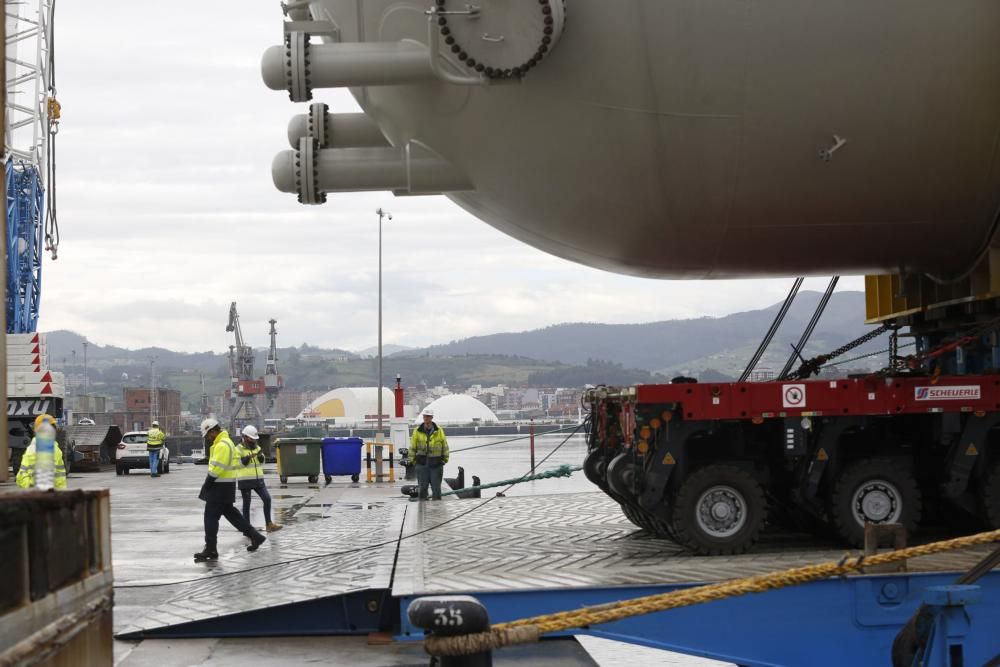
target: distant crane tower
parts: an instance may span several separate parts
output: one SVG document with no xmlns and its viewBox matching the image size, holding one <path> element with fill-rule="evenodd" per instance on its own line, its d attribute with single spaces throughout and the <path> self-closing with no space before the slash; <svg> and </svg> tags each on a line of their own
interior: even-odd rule
<svg viewBox="0 0 1000 667">
<path fill-rule="evenodd" d="M 261 415 L 256 403 L 256 397 L 263 393 L 263 381 L 254 378 L 254 351 L 252 347 L 245 344 L 240 325 L 236 302 L 232 302 L 229 313 L 229 320 L 225 331 L 234 333 L 235 345 L 230 347 L 230 362 L 232 374 L 233 386 L 230 390 L 233 407 L 230 417 L 230 428 L 234 434 L 245 425 L 252 424 L 256 425 L 261 423 Z"/>
<path fill-rule="evenodd" d="M 265 368 L 264 379 L 265 392 L 267 399 L 267 406 L 266 417 L 273 418 L 278 395 L 282 388 L 282 379 L 278 374 L 277 364 L 276 329 L 276 319 L 269 319 L 270 329 L 270 345 Z"/>
</svg>

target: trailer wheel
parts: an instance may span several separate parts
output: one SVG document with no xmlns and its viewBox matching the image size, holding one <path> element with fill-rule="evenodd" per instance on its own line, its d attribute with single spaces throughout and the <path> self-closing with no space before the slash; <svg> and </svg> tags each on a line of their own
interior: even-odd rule
<svg viewBox="0 0 1000 667">
<path fill-rule="evenodd" d="M 912 472 L 893 458 L 872 458 L 862 460 L 847 468 L 839 477 L 832 492 L 830 502 L 830 514 L 839 535 L 856 547 L 864 544 L 864 523 L 900 523 L 910 533 L 916 529 L 922 512 L 922 500 L 920 491 Z"/>
<path fill-rule="evenodd" d="M 711 464 L 696 471 L 682 482 L 671 503 L 672 529 L 678 543 L 703 555 L 723 555 L 743 553 L 755 543 L 763 527 L 766 514 L 766 500 L 760 484 L 751 474 L 735 466 L 723 464 Z"/>
<path fill-rule="evenodd" d="M 620 506 L 623 513 L 627 519 L 637 527 L 644 530 L 654 531 L 652 523 L 647 521 L 645 516 L 640 513 L 630 506 L 622 503 Z"/>
<path fill-rule="evenodd" d="M 982 486 L 981 501 L 983 516 L 989 528 L 994 529 L 1000 528 L 1000 460 L 990 468 L 985 478 Z"/>
</svg>

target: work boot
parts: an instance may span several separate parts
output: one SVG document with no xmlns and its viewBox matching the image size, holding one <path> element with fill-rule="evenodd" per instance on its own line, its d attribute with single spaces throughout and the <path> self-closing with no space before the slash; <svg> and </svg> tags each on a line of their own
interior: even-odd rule
<svg viewBox="0 0 1000 667">
<path fill-rule="evenodd" d="M 251 544 L 245 548 L 249 552 L 254 552 L 265 542 L 267 538 L 263 535 L 258 532 L 254 531 L 250 536 Z"/>
<path fill-rule="evenodd" d="M 196 562 L 214 561 L 218 559 L 219 555 L 214 544 L 213 546 L 205 545 L 204 549 L 200 552 L 193 554 L 194 560 Z"/>
<path fill-rule="evenodd" d="M 272 522 L 269 522 L 266 527 L 267 532 L 275 532 L 282 529 L 283 525 Z"/>
</svg>

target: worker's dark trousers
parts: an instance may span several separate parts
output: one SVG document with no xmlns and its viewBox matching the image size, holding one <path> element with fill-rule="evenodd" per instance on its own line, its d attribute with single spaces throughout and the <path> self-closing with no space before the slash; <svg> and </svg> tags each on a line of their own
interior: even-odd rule
<svg viewBox="0 0 1000 667">
<path fill-rule="evenodd" d="M 416 468 L 419 491 L 419 498 L 423 500 L 427 499 L 428 484 L 430 486 L 433 499 L 440 501 L 442 492 L 441 487 L 443 478 L 444 468 L 444 464 L 430 465 L 421 465 L 417 464 Z"/>
<path fill-rule="evenodd" d="M 233 502 L 224 502 L 210 501 L 206 503 L 204 514 L 205 541 L 207 546 L 216 547 L 220 516 L 224 516 L 235 528 L 247 537 L 251 537 L 259 534 L 235 507 Z"/>
</svg>

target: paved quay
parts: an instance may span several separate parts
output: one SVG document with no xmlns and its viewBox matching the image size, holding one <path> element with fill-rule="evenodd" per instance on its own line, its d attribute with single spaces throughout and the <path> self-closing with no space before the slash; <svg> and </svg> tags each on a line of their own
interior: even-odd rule
<svg viewBox="0 0 1000 667">
<path fill-rule="evenodd" d="M 202 503 L 196 498 L 207 467 L 187 464 L 171 467 L 171 473 L 154 479 L 140 473 L 117 477 L 111 472 L 70 475 L 71 487 L 110 487 L 112 507 L 112 547 L 116 581 L 115 604 L 116 664 L 127 667 L 184 665 L 301 664 L 319 661 L 329 664 L 412 665 L 428 664 L 419 642 L 394 641 L 369 630 L 399 619 L 398 599 L 433 593 L 478 593 L 692 583 L 712 581 L 840 558 L 843 546 L 801 535 L 769 531 L 754 552 L 740 556 L 706 558 L 690 555 L 672 542 L 649 535 L 628 522 L 614 502 L 599 492 L 494 497 L 462 501 L 450 497 L 439 503 L 411 503 L 399 493 L 406 480 L 379 484 L 353 483 L 345 476 L 329 484 L 309 484 L 301 477 L 281 486 L 272 465 L 267 467 L 267 482 L 274 500 L 274 520 L 285 525 L 255 553 L 245 552 L 246 540 L 223 520 L 220 529 L 218 562 L 195 564 L 191 555 L 203 546 Z M 497 664 L 596 664 L 584 649 L 595 638 L 580 638 L 497 652 Z M 911 569 L 964 570 L 984 552 L 980 549 L 911 561 Z M 344 617 L 359 636 L 322 636 L 328 625 Z M 254 494 L 252 522 L 264 526 L 260 500 Z M 356 628 L 357 611 L 346 613 L 350 604 L 362 609 L 363 624 Z M 288 622 L 299 623 L 296 634 L 317 636 L 288 637 Z M 600 665 L 633 663 L 600 659 Z M 342 615 L 331 604 L 345 606 Z"/>
<path fill-rule="evenodd" d="M 128 637 L 198 622 L 213 622 L 258 611 L 263 614 L 291 603 L 303 603 L 341 593 L 391 587 L 394 564 L 405 513 L 414 505 L 401 495 L 401 487 L 410 481 L 377 484 L 351 483 L 349 478 L 335 478 L 330 485 L 306 483 L 305 478 L 294 478 L 282 486 L 271 466 L 267 466 L 267 483 L 273 499 L 273 519 L 286 527 L 273 534 L 257 553 L 245 552 L 246 540 L 223 520 L 219 530 L 219 562 L 195 564 L 190 556 L 203 545 L 202 503 L 196 499 L 207 467 L 188 464 L 171 467 L 171 473 L 154 479 L 137 471 L 121 478 L 107 472 L 71 475 L 75 487 L 110 486 L 112 502 L 112 547 L 116 579 L 115 635 L 115 662 L 116 667 L 214 665 L 274 665 L 307 664 L 427 665 L 428 659 L 419 642 L 390 642 L 386 637 L 340 636 L 190 638 L 146 639 Z M 500 665 L 597 665 L 576 641 L 566 640 L 507 651 L 495 661 Z M 260 500 L 254 494 L 252 522 L 259 527 L 264 523 Z"/>
</svg>

